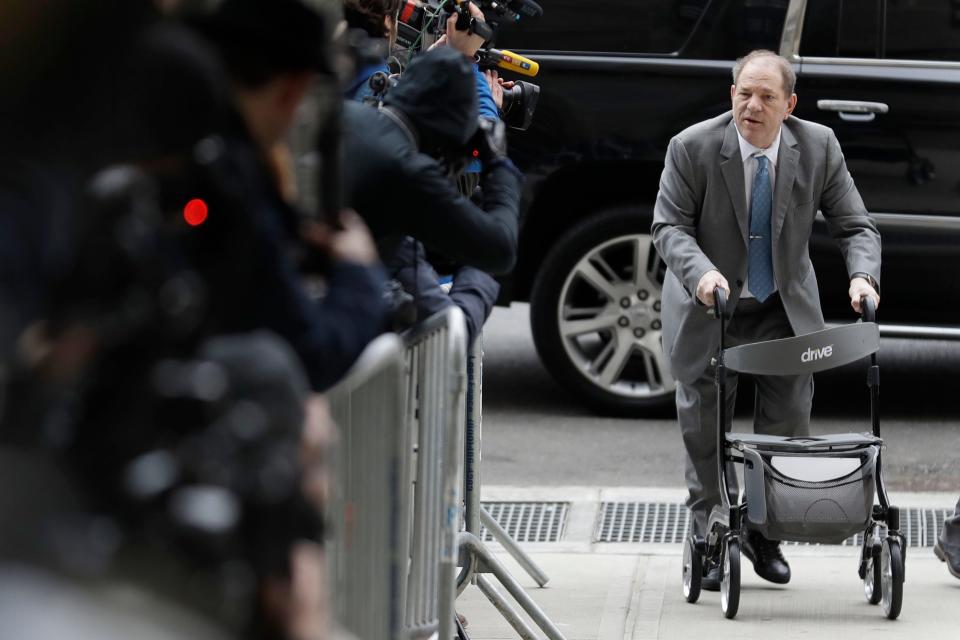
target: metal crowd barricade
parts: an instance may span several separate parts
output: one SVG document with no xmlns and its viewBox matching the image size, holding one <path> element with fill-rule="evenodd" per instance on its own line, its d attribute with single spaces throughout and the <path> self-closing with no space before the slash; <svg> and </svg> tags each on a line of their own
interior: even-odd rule
<svg viewBox="0 0 960 640">
<path fill-rule="evenodd" d="M 370 344 L 345 378 L 328 392 L 332 416 L 339 426 L 339 440 L 333 460 L 335 483 L 334 497 L 328 509 L 332 532 L 327 549 L 333 609 L 337 624 L 361 640 L 376 640 L 399 637 L 403 622 L 402 612 L 408 560 L 408 544 L 404 536 L 408 517 L 409 492 L 400 479 L 408 477 L 410 442 L 408 425 L 402 419 L 404 408 L 404 348 L 398 335 L 383 335 Z"/>
<path fill-rule="evenodd" d="M 564 640 L 562 633 L 527 594 L 513 576 L 492 554 L 480 538 L 480 525 L 484 526 L 503 547 L 542 588 L 550 580 L 546 575 L 495 520 L 481 506 L 481 494 L 482 371 L 483 348 L 481 335 L 476 338 L 467 359 L 467 377 L 465 439 L 463 466 L 464 492 L 464 529 L 457 538 L 461 570 L 457 578 L 458 595 L 468 584 L 474 583 L 523 639 L 536 640 L 537 636 L 513 607 L 498 591 L 486 574 L 493 574 L 550 640 Z"/>
<path fill-rule="evenodd" d="M 331 580 L 336 618 L 341 626 L 361 640 L 453 638 L 456 595 L 473 581 L 524 639 L 537 637 L 501 594 L 485 574 L 493 574 L 550 640 L 564 640 L 560 632 L 478 537 L 482 523 L 542 587 L 549 579 L 480 506 L 480 442 L 482 387 L 482 338 L 478 338 L 468 359 L 464 318 L 459 308 L 452 307 L 418 324 L 403 336 L 381 336 L 369 346 L 345 379 L 329 392 L 331 411 L 342 432 L 335 462 L 337 487 L 330 518 L 334 534 L 329 546 Z M 464 492 L 464 531 L 460 531 L 461 487 Z"/>
<path fill-rule="evenodd" d="M 383 336 L 369 346 L 346 379 L 329 392 L 333 416 L 342 431 L 337 469 L 338 493 L 332 513 L 335 532 L 330 549 L 336 615 L 340 625 L 361 639 L 453 637 L 456 555 L 461 476 L 458 461 L 462 448 L 465 385 L 466 331 L 461 310 L 452 307 L 418 324 L 403 336 L 404 348 L 396 336 Z"/>
<path fill-rule="evenodd" d="M 410 565 L 406 603 L 406 638 L 434 637 L 452 639 L 454 631 L 455 580 L 457 561 L 456 537 L 459 527 L 460 481 L 459 459 L 462 449 L 465 410 L 466 328 L 462 312 L 456 307 L 451 307 L 418 324 L 405 335 L 407 372 L 406 415 L 415 439 L 415 475 L 413 495 Z"/>
<path fill-rule="evenodd" d="M 397 336 L 383 336 L 369 346 L 345 380 L 329 392 L 333 416 L 340 426 L 341 437 L 337 463 L 338 492 L 331 512 L 334 535 L 329 547 L 335 614 L 340 625 L 361 640 L 453 638 L 453 628 L 461 479 L 459 461 L 463 445 L 466 347 L 466 329 L 462 312 L 455 306 L 417 325 L 403 336 L 404 347 Z"/>
</svg>

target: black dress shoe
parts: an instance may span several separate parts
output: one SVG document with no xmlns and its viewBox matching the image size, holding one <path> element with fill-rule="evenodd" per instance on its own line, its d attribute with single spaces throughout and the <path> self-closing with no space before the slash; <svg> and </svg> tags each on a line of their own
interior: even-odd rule
<svg viewBox="0 0 960 640">
<path fill-rule="evenodd" d="M 960 579 L 960 549 L 949 545 L 944 545 L 938 540 L 934 547 L 934 553 L 939 559 L 947 564 L 948 571 L 956 578 Z"/>
<path fill-rule="evenodd" d="M 707 591 L 719 591 L 721 579 L 719 566 L 712 566 L 702 578 L 701 585 L 701 589 Z"/>
<path fill-rule="evenodd" d="M 779 541 L 768 540 L 758 533 L 751 531 L 743 542 L 742 547 L 743 555 L 750 559 L 757 575 L 766 580 L 778 584 L 785 584 L 789 582 L 791 577 L 790 567 L 781 553 Z"/>
</svg>

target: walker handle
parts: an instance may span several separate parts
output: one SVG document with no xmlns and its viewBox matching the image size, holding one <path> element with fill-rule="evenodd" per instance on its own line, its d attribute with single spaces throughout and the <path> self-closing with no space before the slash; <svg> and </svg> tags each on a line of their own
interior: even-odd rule
<svg viewBox="0 0 960 640">
<path fill-rule="evenodd" d="M 865 295 L 860 298 L 861 306 L 861 317 L 864 322 L 876 322 L 876 307 L 872 296 Z"/>
<path fill-rule="evenodd" d="M 719 319 L 726 319 L 727 315 L 727 298 L 726 291 L 720 287 L 716 287 L 714 290 L 714 297 L 715 301 L 714 312 L 715 317 Z"/>
</svg>

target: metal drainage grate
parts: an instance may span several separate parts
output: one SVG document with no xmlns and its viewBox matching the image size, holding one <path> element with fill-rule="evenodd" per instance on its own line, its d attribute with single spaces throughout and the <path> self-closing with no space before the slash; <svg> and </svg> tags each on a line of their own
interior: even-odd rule
<svg viewBox="0 0 960 640">
<path fill-rule="evenodd" d="M 596 542 L 671 543 L 682 542 L 690 526 L 690 512 L 683 503 L 606 502 L 602 502 L 601 507 L 599 527 L 595 537 Z"/>
<path fill-rule="evenodd" d="M 600 518 L 595 538 L 595 542 L 618 542 L 680 544 L 687 534 L 690 524 L 690 514 L 683 503 L 605 502 L 601 504 Z M 930 509 L 906 508 L 901 510 L 901 530 L 911 547 L 932 547 L 936 541 L 945 519 L 953 515 L 954 509 Z M 843 541 L 843 546 L 859 546 L 862 542 L 862 533 Z M 788 545 L 805 545 L 810 543 L 787 542 Z"/>
<path fill-rule="evenodd" d="M 487 512 L 509 535 L 515 542 L 558 542 L 563 534 L 569 504 L 565 502 L 483 502 L 482 506 Z M 494 541 L 494 537 L 485 527 L 481 527 L 481 539 L 486 542 Z"/>
<path fill-rule="evenodd" d="M 908 541 L 908 547 L 923 547 L 932 548 L 936 542 L 945 519 L 953 515 L 954 509 L 929 509 L 905 508 L 900 510 L 901 532 Z M 847 539 L 841 544 L 844 546 L 861 546 L 863 539 L 862 533 Z M 805 545 L 810 543 L 787 542 L 791 545 Z"/>
</svg>

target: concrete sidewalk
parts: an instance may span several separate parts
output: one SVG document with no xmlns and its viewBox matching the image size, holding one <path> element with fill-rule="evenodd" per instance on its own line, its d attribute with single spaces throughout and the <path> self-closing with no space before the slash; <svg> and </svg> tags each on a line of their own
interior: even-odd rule
<svg viewBox="0 0 960 640">
<path fill-rule="evenodd" d="M 703 592 L 697 604 L 686 603 L 681 592 L 681 552 L 679 547 L 653 554 L 649 548 L 637 553 L 578 553 L 539 551 L 531 555 L 551 579 L 545 588 L 539 588 L 505 552 L 496 554 L 568 640 L 688 640 L 696 638 L 835 638 L 870 633 L 871 637 L 948 639 L 960 636 L 960 580 L 954 579 L 928 549 L 908 549 L 902 613 L 897 621 L 886 620 L 881 607 L 867 604 L 857 572 L 857 549 L 847 548 L 789 548 L 785 550 L 794 575 L 790 584 L 781 586 L 765 582 L 755 575 L 749 562 L 744 559 L 739 613 L 734 620 L 725 620 L 719 606 L 719 593 Z M 468 586 L 457 602 L 457 610 L 468 618 L 467 632 L 471 640 L 495 640 L 519 637 L 476 586 Z"/>
<path fill-rule="evenodd" d="M 678 489 L 604 489 L 600 488 L 484 487 L 485 501 L 564 500 L 571 506 L 561 542 L 526 544 L 521 546 L 550 578 L 546 588 L 540 588 L 497 543 L 489 547 L 569 640 L 612 640 L 726 638 L 821 639 L 869 633 L 886 638 L 926 638 L 943 639 L 960 637 L 960 581 L 951 576 L 929 547 L 908 547 L 902 613 L 897 621 L 887 620 L 881 607 L 867 604 L 857 569 L 859 548 L 846 546 L 784 546 L 784 553 L 793 568 L 789 585 L 771 585 L 755 575 L 749 561 L 742 557 L 742 584 L 739 611 L 734 621 L 723 618 L 717 592 L 703 592 L 697 604 L 686 603 L 681 590 L 681 544 L 596 543 L 599 503 L 608 500 L 639 499 L 679 500 L 684 492 Z M 469 585 L 457 600 L 457 610 L 468 618 L 467 632 L 471 640 L 520 638 L 475 585 Z M 895 505 L 919 507 L 951 507 L 957 498 L 944 494 L 894 494 Z M 519 609 L 493 576 L 488 576 L 501 594 Z"/>
</svg>

